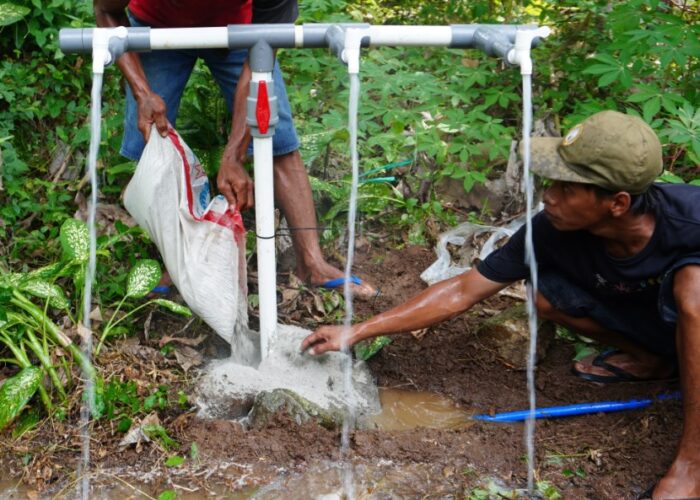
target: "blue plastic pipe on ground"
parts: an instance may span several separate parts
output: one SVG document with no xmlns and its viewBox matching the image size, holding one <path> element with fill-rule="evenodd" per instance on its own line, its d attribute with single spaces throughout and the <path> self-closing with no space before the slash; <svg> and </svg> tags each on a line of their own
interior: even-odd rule
<svg viewBox="0 0 700 500">
<path fill-rule="evenodd" d="M 636 399 L 625 401 L 609 401 L 585 403 L 581 403 L 563 406 L 559 406 L 544 408 L 539 408 L 534 411 L 534 419 L 566 417 L 594 413 L 603 413 L 637 409 L 647 407 L 656 401 L 675 400 L 681 400 L 681 392 L 672 392 L 674 393 L 662 394 L 654 398 L 640 399 Z M 530 417 L 530 410 L 520 410 L 518 411 L 506 412 L 493 415 L 476 415 L 471 418 L 482 421 L 508 423 L 523 421 Z"/>
</svg>

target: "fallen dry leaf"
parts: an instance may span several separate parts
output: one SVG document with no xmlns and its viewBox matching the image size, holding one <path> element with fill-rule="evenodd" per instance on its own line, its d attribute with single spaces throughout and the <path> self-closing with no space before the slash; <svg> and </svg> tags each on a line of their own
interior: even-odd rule
<svg viewBox="0 0 700 500">
<path fill-rule="evenodd" d="M 160 348 L 164 346 L 169 342 L 173 342 L 181 344 L 192 347 L 197 347 L 205 341 L 207 337 L 206 333 L 196 338 L 180 337 L 175 337 L 166 335 L 160 339 L 159 343 Z"/>
<path fill-rule="evenodd" d="M 193 366 L 200 366 L 203 362 L 203 356 L 199 352 L 194 349 L 190 347 L 185 346 L 180 348 L 179 348 L 174 351 L 176 359 L 179 365 L 180 365 L 184 372 L 186 372 Z"/>
</svg>

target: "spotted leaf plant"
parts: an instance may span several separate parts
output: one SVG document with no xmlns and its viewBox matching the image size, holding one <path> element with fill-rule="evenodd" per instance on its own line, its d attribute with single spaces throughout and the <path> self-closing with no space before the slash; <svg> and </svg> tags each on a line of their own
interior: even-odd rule
<svg viewBox="0 0 700 500">
<path fill-rule="evenodd" d="M 59 236 L 62 254 L 59 261 L 36 270 L 21 273 L 9 272 L 0 268 L 0 362 L 16 365 L 20 371 L 0 385 L 0 429 L 10 423 L 37 391 L 48 414 L 52 413 L 56 400 L 60 404 L 68 403 L 68 390 L 76 386 L 72 367 L 76 363 L 86 376 L 95 379 L 95 370 L 89 359 L 65 332 L 77 330 L 83 319 L 83 293 L 89 257 L 89 238 L 86 223 L 76 219 L 68 219 L 62 225 Z M 123 330 L 115 328 L 137 312 L 150 305 L 154 304 L 188 317 L 192 314 L 187 307 L 161 298 L 148 300 L 140 304 L 135 301 L 145 298 L 161 279 L 161 268 L 155 260 L 138 260 L 129 273 L 125 292 L 100 334 L 100 340 L 95 353 L 99 352 L 106 339 Z M 109 246 L 124 235 L 119 235 L 100 244 L 96 250 L 97 258 L 110 258 Z M 63 317 L 60 327 L 52 318 Z"/>
<path fill-rule="evenodd" d="M 162 276 L 160 266 L 155 260 L 149 259 L 144 259 L 136 263 L 129 272 L 127 279 L 127 287 L 126 294 L 119 303 L 114 313 L 103 330 L 100 340 L 95 353 L 99 354 L 104 341 L 112 335 L 117 325 L 142 309 L 152 304 L 156 304 L 178 314 L 186 316 L 191 316 L 191 311 L 186 307 L 171 301 L 160 298 L 154 298 L 136 307 L 127 313 L 117 319 L 117 314 L 127 299 L 137 299 L 146 297 L 158 284 Z"/>
</svg>

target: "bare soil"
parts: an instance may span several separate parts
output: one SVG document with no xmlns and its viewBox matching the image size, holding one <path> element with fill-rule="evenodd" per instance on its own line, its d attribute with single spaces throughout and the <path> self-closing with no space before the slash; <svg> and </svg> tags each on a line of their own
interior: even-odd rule
<svg viewBox="0 0 700 500">
<path fill-rule="evenodd" d="M 183 498 L 212 496 L 245 497 L 257 491 L 260 498 L 310 496 L 291 486 L 313 470 L 328 483 L 340 480 L 334 465 L 341 459 L 339 431 L 331 431 L 311 423 L 300 426 L 282 416 L 263 430 L 246 430 L 237 422 L 199 419 L 192 408 L 172 403 L 157 412 L 159 420 L 178 445 L 167 451 L 154 442 L 120 448 L 121 433 L 115 421 L 101 420 L 93 425 L 92 466 L 98 478 L 94 483 L 106 497 L 155 495 L 172 488 Z M 523 424 L 476 423 L 453 430 L 419 429 L 404 431 L 357 430 L 351 434 L 349 457 L 362 481 L 356 496 L 370 498 L 415 497 L 467 497 L 477 488 L 485 489 L 491 479 L 508 488 L 525 488 L 527 475 Z M 550 482 L 564 498 L 633 499 L 659 479 L 672 460 L 682 425 L 680 402 L 662 402 L 640 410 L 539 421 L 536 428 L 536 478 Z M 511 304 L 512 299 L 498 297 L 421 335 L 400 335 L 368 363 L 379 386 L 437 393 L 478 414 L 527 408 L 526 373 L 505 367 L 480 345 L 473 332 L 490 313 Z M 22 438 L 14 439 L 9 431 L 0 435 L 0 463 L 9 476 L 22 477 L 29 497 L 57 495 L 71 497 L 80 453 L 77 415 L 70 414 L 65 421 L 48 420 Z M 177 390 L 191 393 L 197 372 L 196 364 L 184 374 L 182 355 L 159 352 L 159 338 L 167 335 L 198 339 L 207 328 L 200 324 L 185 325 L 159 313 L 148 319 L 148 335 L 114 347 L 104 356 L 102 371 L 121 380 L 135 380 L 143 396 L 159 384 L 166 384 L 172 401 Z M 425 287 L 418 275 L 435 259 L 432 250 L 418 247 L 394 248 L 377 241 L 359 248 L 354 271 L 382 289 L 379 299 L 356 303 L 356 314 L 361 319 L 399 303 Z M 598 386 L 579 379 L 570 373 L 574 347 L 569 341 L 556 339 L 538 368 L 536 378 L 538 406 L 647 397 L 678 388 L 674 382 L 630 383 Z M 312 329 L 317 323 L 308 296 L 300 295 L 292 311 L 287 307 L 285 314 Z M 226 350 L 212 338 L 187 346 L 206 357 L 219 356 Z M 183 465 L 167 467 L 164 460 L 175 453 L 187 458 Z M 339 485 L 316 490 L 314 494 L 341 491 Z"/>
</svg>

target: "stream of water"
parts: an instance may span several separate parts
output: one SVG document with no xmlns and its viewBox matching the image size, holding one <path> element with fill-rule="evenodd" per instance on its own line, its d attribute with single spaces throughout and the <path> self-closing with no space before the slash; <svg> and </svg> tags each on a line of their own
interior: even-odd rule
<svg viewBox="0 0 700 500">
<path fill-rule="evenodd" d="M 358 73 L 349 73 L 350 81 L 348 115 L 348 125 L 350 136 L 350 149 L 352 169 L 352 181 L 348 213 L 348 246 L 345 270 L 345 282 L 344 289 L 345 305 L 344 332 L 341 342 L 341 350 L 346 354 L 343 373 L 345 392 L 347 396 L 347 407 L 342 429 L 341 446 L 341 454 L 345 461 L 344 470 L 344 490 L 347 498 L 355 498 L 352 462 L 348 459 L 349 445 L 349 433 L 355 427 L 356 411 L 356 404 L 352 387 L 352 358 L 348 342 L 348 337 L 351 330 L 353 313 L 353 296 L 351 286 L 351 273 L 354 255 L 356 210 L 357 206 L 357 192 L 359 181 L 359 157 L 357 149 L 359 93 L 360 82 Z"/>
<path fill-rule="evenodd" d="M 523 74 L 523 123 L 522 128 L 523 146 L 523 178 L 525 186 L 526 204 L 526 223 L 525 258 L 530 270 L 530 279 L 527 285 L 527 305 L 529 332 L 529 348 L 527 364 L 527 383 L 530 413 L 525 426 L 525 434 L 528 464 L 528 490 L 532 496 L 534 492 L 535 451 L 534 441 L 536 400 L 534 373 L 536 359 L 537 337 L 537 314 L 535 304 L 538 285 L 538 272 L 532 234 L 533 198 L 533 182 L 530 172 L 530 137 L 532 125 L 531 75 Z"/>
<path fill-rule="evenodd" d="M 91 131 L 88 161 L 88 173 L 91 185 L 91 191 L 88 208 L 89 256 L 83 295 L 83 330 L 81 347 L 86 359 L 90 363 L 92 359 L 92 339 L 90 314 L 92 302 L 92 286 L 95 278 L 96 260 L 96 235 L 95 222 L 98 197 L 98 183 L 96 169 L 96 165 L 101 135 L 101 93 L 104 74 L 95 72 L 93 76 L 93 81 L 91 93 L 91 112 L 90 119 Z M 80 416 L 81 452 L 81 460 L 78 472 L 79 496 L 85 500 L 89 499 L 90 495 L 90 421 L 94 406 L 94 388 L 95 382 L 90 374 L 83 371 L 84 390 Z"/>
</svg>

